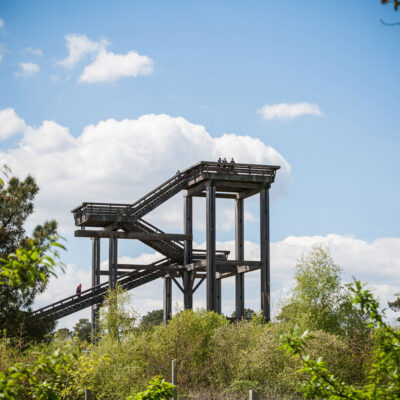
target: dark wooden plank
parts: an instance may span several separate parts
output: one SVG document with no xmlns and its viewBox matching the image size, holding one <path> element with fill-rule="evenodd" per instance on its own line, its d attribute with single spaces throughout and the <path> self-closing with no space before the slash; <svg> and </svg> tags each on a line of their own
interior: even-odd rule
<svg viewBox="0 0 400 400">
<path fill-rule="evenodd" d="M 75 233 L 75 237 L 103 238 L 133 239 L 146 240 L 152 241 L 153 240 L 191 240 L 193 235 L 183 234 L 156 233 L 134 232 L 105 231 L 103 230 L 76 230 Z"/>
</svg>

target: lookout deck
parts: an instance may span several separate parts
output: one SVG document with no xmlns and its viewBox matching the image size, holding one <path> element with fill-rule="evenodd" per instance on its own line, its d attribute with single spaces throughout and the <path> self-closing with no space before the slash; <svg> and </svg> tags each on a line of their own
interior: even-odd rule
<svg viewBox="0 0 400 400">
<path fill-rule="evenodd" d="M 92 238 L 92 287 L 78 296 L 72 296 L 35 311 L 35 314 L 45 317 L 60 318 L 92 305 L 92 324 L 96 330 L 98 314 L 98 305 L 102 304 L 108 287 L 114 287 L 117 283 L 128 290 L 159 278 L 164 278 L 164 319 L 166 323 L 172 312 L 172 281 L 183 293 L 185 308 L 192 308 L 193 294 L 204 281 L 206 281 L 207 310 L 221 311 L 221 280 L 235 275 L 236 305 L 236 314 L 240 319 L 244 314 L 244 273 L 260 269 L 261 293 L 261 307 L 267 320 L 270 318 L 270 279 L 269 242 L 269 189 L 280 166 L 249 164 L 224 164 L 202 161 L 176 174 L 134 203 L 111 203 L 85 202 L 72 210 L 75 224 L 79 228 L 75 233 L 76 237 Z M 184 194 L 184 233 L 167 233 L 142 218 L 175 195 L 181 190 Z M 244 260 L 244 199 L 260 193 L 260 260 Z M 232 199 L 235 203 L 235 252 L 234 259 L 228 259 L 230 251 L 216 249 L 216 198 Z M 164 258 L 147 265 L 124 264 L 118 263 L 118 243 L 120 239 L 129 240 L 139 240 L 161 254 Z M 204 197 L 206 202 L 206 249 L 193 249 L 193 197 Z M 100 270 L 100 242 L 103 238 L 109 241 L 108 270 Z M 108 275 L 108 283 L 100 283 L 100 275 Z"/>
</svg>

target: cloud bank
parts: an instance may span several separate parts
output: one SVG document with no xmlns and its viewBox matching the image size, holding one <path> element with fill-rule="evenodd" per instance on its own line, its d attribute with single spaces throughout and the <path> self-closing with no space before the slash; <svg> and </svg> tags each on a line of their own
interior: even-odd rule
<svg viewBox="0 0 400 400">
<path fill-rule="evenodd" d="M 258 112 L 265 120 L 282 119 L 292 119 L 304 115 L 310 115 L 321 116 L 323 115 L 318 105 L 310 103 L 303 102 L 293 104 L 283 103 L 272 105 L 267 104 L 258 110 Z"/>
<path fill-rule="evenodd" d="M 275 316 L 278 312 L 280 300 L 289 293 L 294 277 L 294 267 L 301 256 L 309 251 L 315 245 L 321 244 L 329 248 L 336 263 L 340 265 L 343 271 L 344 281 L 350 282 L 353 275 L 362 281 L 370 283 L 369 287 L 380 300 L 383 308 L 387 308 L 387 301 L 392 300 L 399 287 L 395 284 L 400 264 L 400 238 L 383 238 L 370 242 L 365 241 L 349 236 L 331 234 L 326 236 L 316 236 L 288 237 L 281 241 L 271 243 L 271 288 L 273 309 Z M 89 265 L 79 268 L 69 264 L 64 275 L 60 275 L 64 285 L 60 285 L 58 279 L 52 279 L 46 292 L 39 296 L 36 306 L 40 307 L 73 294 L 77 284 L 82 283 L 85 289 L 90 286 L 90 273 L 91 269 Z M 158 280 L 133 290 L 133 307 L 142 314 L 152 310 L 162 308 L 162 281 Z M 256 310 L 260 309 L 259 288 L 259 271 L 245 274 L 245 306 Z M 234 278 L 224 279 L 222 284 L 223 312 L 230 315 L 234 309 Z M 150 263 L 161 257 L 155 253 L 145 253 L 136 258 L 128 257 L 123 254 L 118 258 L 120 263 Z M 259 247 L 256 243 L 245 241 L 245 259 L 259 259 Z M 205 289 L 203 284 L 195 295 L 194 300 L 194 307 L 205 307 Z M 182 294 L 175 288 L 173 295 L 173 304 L 179 308 L 183 308 Z M 217 242 L 217 248 L 230 250 L 234 255 L 234 241 Z M 73 322 L 77 320 L 78 315 L 73 315 L 62 320 L 60 326 L 72 326 Z M 101 269 L 106 269 L 109 262 L 103 254 Z M 387 316 L 391 321 L 396 317 L 396 313 L 387 310 Z M 89 318 L 90 314 L 89 309 L 82 312 L 79 316 Z M 194 245 L 198 248 L 204 247 L 204 243 Z"/>
<path fill-rule="evenodd" d="M 76 137 L 72 136 L 68 129 L 53 121 L 45 121 L 38 127 L 27 126 L 12 109 L 0 111 L 4 125 L 0 125 L 1 135 L 5 137 L 24 131 L 16 147 L 0 152 L 0 158 L 18 175 L 22 177 L 29 173 L 35 176 L 41 189 L 36 202 L 36 212 L 32 219 L 32 223 L 40 222 L 47 218 L 54 217 L 59 221 L 63 230 L 73 230 L 73 223 L 70 210 L 84 201 L 98 201 L 131 203 L 173 175 L 177 169 L 183 169 L 201 160 L 216 160 L 219 156 L 234 157 L 237 162 L 244 162 L 280 165 L 279 177 L 270 196 L 275 197 L 285 192 L 290 180 L 290 165 L 280 153 L 260 140 L 249 136 L 241 136 L 232 133 L 213 138 L 202 125 L 194 124 L 181 117 L 174 117 L 164 114 L 158 115 L 152 114 L 144 115 L 136 119 L 127 119 L 121 120 L 109 119 L 85 127 L 80 135 Z M 172 219 L 170 224 L 182 228 L 167 205 L 162 211 L 164 220 Z"/>
</svg>

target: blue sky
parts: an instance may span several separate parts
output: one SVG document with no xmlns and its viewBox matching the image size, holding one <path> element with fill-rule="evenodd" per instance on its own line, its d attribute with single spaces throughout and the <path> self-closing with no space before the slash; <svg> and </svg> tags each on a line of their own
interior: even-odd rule
<svg viewBox="0 0 400 400">
<path fill-rule="evenodd" d="M 142 116 L 165 114 L 174 119 L 182 117 L 191 124 L 201 125 L 214 140 L 226 133 L 256 138 L 283 157 L 288 166 L 274 196 L 271 211 L 271 233 L 273 242 L 282 243 L 289 237 L 327 237 L 331 234 L 359 240 L 369 245 L 384 238 L 397 238 L 399 234 L 400 175 L 398 165 L 400 143 L 398 132 L 399 106 L 400 26 L 388 27 L 380 23 L 381 18 L 388 22 L 400 21 L 400 14 L 393 11 L 392 6 L 381 6 L 379 1 L 238 2 L 128 1 L 72 1 L 66 2 L 1 0 L 0 4 L 2 59 L 0 66 L 0 110 L 12 109 L 26 127 L 0 140 L 0 156 L 22 175 L 28 172 L 35 174 L 44 191 L 50 194 L 53 183 L 43 170 L 47 166 L 23 164 L 13 149 L 26 145 L 26 129 L 36 131 L 46 120 L 68 129 L 68 135 L 78 139 L 86 127 L 107 120 L 136 120 Z M 80 81 L 85 69 L 101 52 L 123 56 L 132 51 L 151 60 L 151 69 L 136 76 L 117 77 L 112 81 Z M 308 114 L 292 118 L 265 119 L 258 110 L 267 105 L 307 103 L 318 107 L 319 115 Z M 85 272 L 90 244 L 72 237 L 72 217 L 68 215 L 70 226 L 65 228 L 69 251 L 65 260 Z M 103 49 L 89 51 L 68 69 L 60 63 L 68 57 L 66 35 L 85 35 L 92 48 Z M 46 209 L 62 221 L 68 211 L 46 206 L 52 197 L 44 194 L 39 203 L 38 220 L 46 217 Z M 256 202 L 249 204 L 248 238 L 253 241 L 257 240 Z M 380 267 L 376 264 L 376 275 L 365 275 L 365 279 L 378 281 L 383 285 L 399 286 L 398 275 L 378 277 Z M 155 186 L 175 171 L 166 160 L 161 174 L 151 175 Z M 129 196 L 124 191 L 125 201 L 133 201 L 151 187 L 141 183 Z M 61 171 L 57 176 L 67 193 L 73 190 L 72 178 L 63 178 Z M 107 182 L 103 182 L 101 199 L 122 200 L 107 192 Z M 233 230 L 221 229 L 218 240 L 231 241 Z M 178 165 L 182 168 L 199 160 L 188 157 Z M 19 63 L 29 63 L 37 65 L 23 72 Z M 155 124 L 162 134 L 165 125 L 158 120 Z M 393 259 L 400 263 L 395 241 Z M 107 167 L 112 171 L 118 161 L 117 157 Z M 89 198 L 74 197 L 74 205 Z M 147 158 L 162 157 L 162 153 L 150 154 Z M 83 197 L 93 193 L 79 189 Z M 199 227 L 198 238 L 205 233 Z M 110 140 L 117 140 L 110 130 Z"/>
</svg>

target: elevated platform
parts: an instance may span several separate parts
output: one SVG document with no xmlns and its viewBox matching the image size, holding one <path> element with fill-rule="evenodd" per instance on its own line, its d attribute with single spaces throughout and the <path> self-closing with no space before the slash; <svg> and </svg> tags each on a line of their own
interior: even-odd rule
<svg viewBox="0 0 400 400">
<path fill-rule="evenodd" d="M 133 204 L 121 203 L 109 203 L 85 202 L 72 210 L 76 226 L 85 227 L 106 227 L 113 223 L 133 223 L 169 199 L 181 190 L 187 190 L 186 194 L 200 197 L 205 196 L 205 188 L 211 182 L 216 186 L 217 197 L 239 199 L 251 196 L 267 185 L 269 185 L 274 181 L 276 172 L 281 167 L 277 166 L 248 164 L 220 164 L 216 162 L 208 162 L 202 161 L 176 174 Z"/>
<path fill-rule="evenodd" d="M 34 312 L 38 316 L 58 319 L 92 305 L 92 327 L 96 330 L 98 315 L 98 306 L 103 303 L 108 289 L 118 284 L 125 289 L 132 289 L 159 278 L 164 279 L 164 322 L 166 323 L 172 312 L 172 281 L 184 295 L 184 308 L 192 308 L 193 294 L 205 280 L 207 310 L 221 312 L 221 280 L 234 275 L 236 296 L 235 305 L 236 314 L 240 319 L 244 314 L 244 274 L 250 271 L 261 270 L 261 307 L 267 320 L 270 316 L 269 247 L 269 189 L 280 166 L 268 165 L 224 163 L 202 161 L 176 174 L 134 203 L 111 203 L 85 202 L 72 210 L 75 224 L 79 229 L 75 233 L 75 237 L 92 238 L 92 288 L 81 293 L 55 302 Z M 184 201 L 184 233 L 167 233 L 142 218 L 181 191 L 183 191 Z M 235 203 L 235 259 L 228 259 L 229 251 L 216 249 L 216 198 L 232 199 Z M 260 194 L 260 260 L 244 260 L 244 200 L 256 194 Z M 123 264 L 118 261 L 118 242 L 122 240 L 139 240 L 165 257 L 151 264 Z M 204 197 L 206 202 L 206 249 L 193 249 L 193 197 Z M 108 269 L 100 269 L 100 241 L 105 239 L 109 242 Z M 108 282 L 100 283 L 101 275 L 108 275 Z"/>
</svg>

